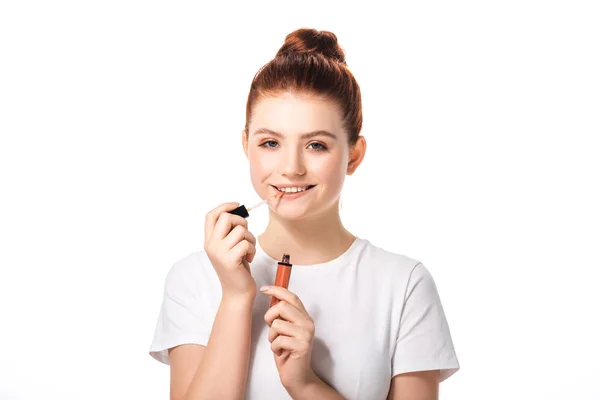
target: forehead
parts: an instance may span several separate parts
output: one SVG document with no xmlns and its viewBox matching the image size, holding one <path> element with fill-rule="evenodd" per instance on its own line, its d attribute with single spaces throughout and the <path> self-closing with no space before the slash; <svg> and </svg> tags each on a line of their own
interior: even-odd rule
<svg viewBox="0 0 600 400">
<path fill-rule="evenodd" d="M 340 135 L 343 131 L 343 123 L 339 106 L 332 100 L 306 94 L 297 94 L 286 92 L 272 96 L 261 98 L 254 104 L 249 129 L 251 134 L 258 129 L 267 128 L 288 135 L 298 134 L 320 130 L 325 130 Z"/>
</svg>

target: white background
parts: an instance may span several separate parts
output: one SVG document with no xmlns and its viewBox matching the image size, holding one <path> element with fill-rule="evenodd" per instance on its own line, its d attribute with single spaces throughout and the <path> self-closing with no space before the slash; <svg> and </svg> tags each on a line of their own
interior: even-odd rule
<svg viewBox="0 0 600 400">
<path fill-rule="evenodd" d="M 349 230 L 379 246 L 420 260 L 433 272 L 447 315 L 462 369 L 441 386 L 442 399 L 600 399 L 599 360 L 600 174 L 600 12 L 596 1 L 504 1 L 404 2 L 391 7 L 373 2 L 254 2 L 205 6 L 195 2 L 117 1 L 3 1 L 0 6 L 0 399 L 168 399 L 169 371 L 148 355 L 160 306 L 165 275 L 175 261 L 202 248 L 204 213 L 227 200 L 251 204 L 259 200 L 251 186 L 240 139 L 249 85 L 256 71 L 273 57 L 288 33 L 303 26 L 333 31 L 347 52 L 347 61 L 362 88 L 367 156 L 356 174 L 347 179 L 342 197 L 343 219 Z M 255 236 L 266 226 L 266 207 L 249 219 Z"/>
</svg>

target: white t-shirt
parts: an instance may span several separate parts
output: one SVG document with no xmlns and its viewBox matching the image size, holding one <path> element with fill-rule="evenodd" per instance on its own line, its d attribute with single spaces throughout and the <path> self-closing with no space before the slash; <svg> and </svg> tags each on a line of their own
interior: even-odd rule
<svg viewBox="0 0 600 400">
<path fill-rule="evenodd" d="M 365 239 L 357 238 L 346 252 L 332 261 L 314 265 L 293 265 L 288 289 L 299 297 L 315 324 L 315 333 L 313 341 L 312 364 L 315 373 L 347 399 L 385 399 L 388 393 L 392 377 L 401 373 L 428 370 L 441 370 L 440 381 L 445 380 L 460 368 L 442 305 L 433 278 L 423 264 L 413 259 L 378 248 Z M 197 251 L 176 262 L 167 275 L 163 302 L 150 352 L 151 356 L 168 365 L 168 349 L 181 344 L 207 345 L 222 293 L 219 280 L 205 252 Z M 268 327 L 263 318 L 269 307 L 270 297 L 258 291 L 253 308 L 252 336 L 246 396 L 248 400 L 291 399 L 280 381 L 268 338 Z M 251 265 L 251 272 L 258 286 L 273 285 L 278 262 L 266 254 L 257 242 L 257 253 Z M 293 264 L 293 253 L 289 260 Z"/>
</svg>

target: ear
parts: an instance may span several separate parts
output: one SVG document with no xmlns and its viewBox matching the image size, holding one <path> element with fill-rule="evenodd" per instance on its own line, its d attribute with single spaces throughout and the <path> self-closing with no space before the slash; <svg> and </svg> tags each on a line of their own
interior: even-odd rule
<svg viewBox="0 0 600 400">
<path fill-rule="evenodd" d="M 360 136 L 355 144 L 350 150 L 349 160 L 347 170 L 347 175 L 352 175 L 361 163 L 365 155 L 367 146 L 366 139 L 362 136 Z"/>
<path fill-rule="evenodd" d="M 246 156 L 248 159 L 248 143 L 247 134 L 245 129 L 243 129 L 242 132 L 242 145 Z"/>
</svg>

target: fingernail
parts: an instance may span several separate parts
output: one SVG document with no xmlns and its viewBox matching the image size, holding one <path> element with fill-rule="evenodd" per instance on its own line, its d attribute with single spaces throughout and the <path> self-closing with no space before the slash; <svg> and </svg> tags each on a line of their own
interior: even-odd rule
<svg viewBox="0 0 600 400">
<path fill-rule="evenodd" d="M 261 292 L 267 291 L 269 288 L 268 286 L 262 286 L 260 289 Z"/>
</svg>

